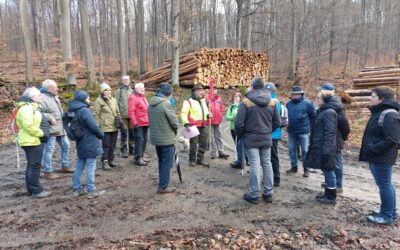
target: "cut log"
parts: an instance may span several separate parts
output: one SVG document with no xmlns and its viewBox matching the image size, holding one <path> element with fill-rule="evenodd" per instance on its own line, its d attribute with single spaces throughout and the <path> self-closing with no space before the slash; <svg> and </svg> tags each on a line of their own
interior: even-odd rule
<svg viewBox="0 0 400 250">
<path fill-rule="evenodd" d="M 355 102 L 350 104 L 345 107 L 349 108 L 368 108 L 368 107 L 370 104 L 369 100 L 368 102 Z"/>
<path fill-rule="evenodd" d="M 369 78 L 365 79 L 363 78 L 353 79 L 353 83 L 364 83 L 381 82 L 387 82 L 400 81 L 400 77 L 382 77 L 380 78 Z"/>
<path fill-rule="evenodd" d="M 370 100 L 370 96 L 353 96 L 352 98 L 355 102 L 359 103 L 360 102 L 369 102 Z"/>
<path fill-rule="evenodd" d="M 380 75 L 396 73 L 400 73 L 400 68 L 395 69 L 383 70 L 374 71 L 360 72 L 359 75 L 360 79 L 362 77 L 374 75 Z"/>
<path fill-rule="evenodd" d="M 361 89 L 357 90 L 346 90 L 345 92 L 351 96 L 353 97 L 354 96 L 370 96 L 372 92 L 371 91 L 370 89 Z"/>
</svg>

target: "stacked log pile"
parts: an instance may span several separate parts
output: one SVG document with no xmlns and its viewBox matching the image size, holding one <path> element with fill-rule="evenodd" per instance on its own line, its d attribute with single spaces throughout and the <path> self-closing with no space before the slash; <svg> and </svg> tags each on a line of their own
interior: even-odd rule
<svg viewBox="0 0 400 250">
<path fill-rule="evenodd" d="M 400 92 L 400 65 L 388 65 L 386 66 L 381 66 L 367 67 L 363 68 L 356 79 L 353 79 L 353 89 L 344 91 L 351 96 L 353 101 L 349 107 L 352 108 L 362 108 L 367 107 L 370 102 L 369 98 L 371 94 L 371 89 L 375 87 L 382 86 L 389 86 L 397 90 L 398 97 Z"/>
<path fill-rule="evenodd" d="M 268 78 L 268 59 L 266 54 L 253 52 L 249 51 L 229 48 L 213 49 L 203 48 L 191 53 L 185 54 L 180 57 L 179 68 L 179 85 L 185 87 L 192 87 L 195 83 L 200 83 L 207 86 L 211 77 L 216 77 L 216 88 L 225 88 L 241 86 L 248 86 L 252 78 L 256 76 L 260 76 L 267 80 Z M 162 82 L 171 80 L 171 60 L 167 60 L 163 66 L 140 76 L 140 80 L 147 85 L 156 85 Z"/>
</svg>

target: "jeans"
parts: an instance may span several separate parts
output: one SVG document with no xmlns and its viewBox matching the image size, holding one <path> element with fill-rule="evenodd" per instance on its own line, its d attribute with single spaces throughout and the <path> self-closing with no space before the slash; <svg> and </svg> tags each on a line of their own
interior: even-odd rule
<svg viewBox="0 0 400 250">
<path fill-rule="evenodd" d="M 219 125 L 212 125 L 211 130 L 211 135 L 212 133 L 211 140 L 212 147 L 211 150 L 211 155 L 216 156 L 218 151 L 219 154 L 220 152 L 223 153 L 224 151 L 221 132 L 220 127 Z"/>
<path fill-rule="evenodd" d="M 279 139 L 273 139 L 272 141 L 273 143 L 271 149 L 271 162 L 273 170 L 274 182 L 279 183 L 280 183 L 280 165 L 279 160 L 278 147 Z"/>
<path fill-rule="evenodd" d="M 288 133 L 289 153 L 290 157 L 291 165 L 292 168 L 297 169 L 297 145 L 300 144 L 302 153 L 302 159 L 304 171 L 308 171 L 307 170 L 304 163 L 309 146 L 309 134 L 296 134 Z"/>
<path fill-rule="evenodd" d="M 165 146 L 156 146 L 156 150 L 158 158 L 159 172 L 159 188 L 164 189 L 166 189 L 168 186 L 170 178 L 170 171 L 173 165 L 174 156 L 175 152 L 175 148 L 174 145 L 169 145 Z"/>
<path fill-rule="evenodd" d="M 52 165 L 52 160 L 56 142 L 60 145 L 61 149 L 61 166 L 62 168 L 66 168 L 70 166 L 69 157 L 70 143 L 67 137 L 68 136 L 62 135 L 64 136 L 51 136 L 49 137 L 47 142 L 44 147 L 43 158 L 44 168 L 44 172 L 49 173 L 54 171 Z"/>
<path fill-rule="evenodd" d="M 330 189 L 336 189 L 336 179 L 335 170 L 323 170 L 323 171 L 325 178 L 326 187 Z"/>
<path fill-rule="evenodd" d="M 235 130 L 231 130 L 231 134 L 236 146 L 237 158 L 236 163 L 241 166 L 242 165 L 243 153 L 243 144 L 242 139 L 239 139 L 236 135 Z"/>
<path fill-rule="evenodd" d="M 144 126 L 142 127 L 138 126 L 134 128 L 135 146 L 135 160 L 139 160 L 139 158 L 142 158 L 146 149 L 147 142 L 148 136 L 148 126 Z"/>
<path fill-rule="evenodd" d="M 88 158 L 86 159 L 78 159 L 72 179 L 73 183 L 72 187 L 74 192 L 80 192 L 82 191 L 81 180 L 81 176 L 86 164 L 86 186 L 87 192 L 93 192 L 96 190 L 95 181 L 96 159 L 97 158 Z"/>
<path fill-rule="evenodd" d="M 271 149 L 270 147 L 265 147 L 261 148 L 246 148 L 246 151 L 249 162 L 250 167 L 249 178 L 249 193 L 250 197 L 254 199 L 257 198 L 260 191 L 261 175 L 260 170 L 260 166 L 262 167 L 263 175 L 263 182 L 264 188 L 263 195 L 267 196 L 272 194 L 273 182 L 273 172 L 270 159 Z"/>
<path fill-rule="evenodd" d="M 335 172 L 334 170 L 336 177 L 336 187 L 338 188 L 342 188 L 343 186 L 343 167 L 342 156 L 341 152 L 337 152 L 335 156 Z"/>
<path fill-rule="evenodd" d="M 133 148 L 134 142 L 134 129 L 132 128 L 131 127 L 129 118 L 122 118 L 121 120 L 123 124 L 124 125 L 120 128 L 121 136 L 120 140 L 121 139 L 120 143 L 121 149 L 127 146 L 129 142 L 129 148 Z"/>
<path fill-rule="evenodd" d="M 113 162 L 115 157 L 114 151 L 116 146 L 118 134 L 118 131 L 114 132 L 105 132 L 104 135 L 104 139 L 103 137 L 102 142 L 103 154 L 101 160 L 104 161 L 104 160 L 108 160 L 108 162 Z"/>
<path fill-rule="evenodd" d="M 28 193 L 33 194 L 38 194 L 42 192 L 43 188 L 39 180 L 41 168 L 41 164 L 43 153 L 43 145 L 38 145 L 36 146 L 23 146 L 22 148 L 24 149 L 27 161 L 27 165 L 26 172 L 25 176 L 27 189 Z"/>
<path fill-rule="evenodd" d="M 199 135 L 190 139 L 190 143 L 189 162 L 191 162 L 202 161 L 204 157 L 205 151 L 207 150 L 208 138 L 208 129 L 210 128 L 204 127 L 198 127 L 198 129 L 200 133 Z"/>
<path fill-rule="evenodd" d="M 375 182 L 379 189 L 380 197 L 381 201 L 380 212 L 379 214 L 386 219 L 392 220 L 395 215 L 397 211 L 396 206 L 396 195 L 394 186 L 392 183 L 392 166 L 387 164 L 381 163 L 369 163 L 370 170 L 374 178 Z"/>
</svg>

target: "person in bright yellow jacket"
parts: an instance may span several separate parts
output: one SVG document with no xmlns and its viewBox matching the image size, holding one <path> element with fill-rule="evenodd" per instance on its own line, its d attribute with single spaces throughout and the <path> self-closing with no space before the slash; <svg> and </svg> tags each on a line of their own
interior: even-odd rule
<svg viewBox="0 0 400 250">
<path fill-rule="evenodd" d="M 205 166 L 210 166 L 204 159 L 204 154 L 207 149 L 208 141 L 208 133 L 207 126 L 209 122 L 210 115 L 208 109 L 205 99 L 205 94 L 203 86 L 201 84 L 197 84 L 193 87 L 191 97 L 184 101 L 182 106 L 181 119 L 182 123 L 187 131 L 192 126 L 196 126 L 201 134 L 195 137 L 190 139 L 189 163 L 191 167 L 197 164 Z"/>
<path fill-rule="evenodd" d="M 41 129 L 42 115 L 40 111 L 38 111 L 39 105 L 38 103 L 41 102 L 41 93 L 36 87 L 26 88 L 23 94 L 18 100 L 18 111 L 16 117 L 17 126 L 19 130 L 17 140 L 18 144 L 24 149 L 27 161 L 26 176 L 26 182 L 28 193 L 37 198 L 43 198 L 51 195 L 51 192 L 42 191 L 44 190 L 39 180 L 43 153 L 43 145 L 41 142 L 40 138 L 44 136 L 43 130 Z"/>
</svg>

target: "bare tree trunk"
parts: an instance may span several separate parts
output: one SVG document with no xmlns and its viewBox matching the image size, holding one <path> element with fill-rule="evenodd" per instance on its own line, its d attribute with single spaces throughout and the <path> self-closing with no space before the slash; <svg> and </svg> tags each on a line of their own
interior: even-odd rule
<svg viewBox="0 0 400 250">
<path fill-rule="evenodd" d="M 295 79 L 297 75 L 296 69 L 297 49 L 296 51 L 297 45 L 297 30 L 295 14 L 296 7 L 294 1 L 295 0 L 291 0 L 291 9 L 292 13 L 291 20 L 291 49 L 290 58 L 289 79 Z"/>
<path fill-rule="evenodd" d="M 331 3 L 330 29 L 330 41 L 329 58 L 329 63 L 332 64 L 333 60 L 334 41 L 335 35 L 334 31 L 335 21 L 335 2 L 336 1 L 332 0 Z M 348 55 L 346 52 L 346 61 L 347 59 Z M 348 45 L 347 48 L 348 50 Z"/>
<path fill-rule="evenodd" d="M 61 14 L 60 13 L 59 0 L 54 0 L 53 3 L 53 18 L 54 36 L 56 37 L 60 37 L 60 18 Z"/>
<path fill-rule="evenodd" d="M 39 31 L 40 43 L 41 43 L 42 61 L 44 69 L 44 72 L 46 73 L 48 72 L 48 68 L 47 49 L 47 39 L 46 41 L 47 35 L 45 35 L 46 30 L 45 27 L 44 15 L 45 5 L 45 0 L 40 0 L 40 2 L 38 6 L 38 16 L 40 27 Z"/>
<path fill-rule="evenodd" d="M 381 0 L 375 0 L 375 65 L 379 65 L 380 47 L 381 29 L 381 21 L 382 17 L 381 6 Z"/>
<path fill-rule="evenodd" d="M 33 23 L 32 25 L 33 27 L 33 41 L 34 49 L 39 50 L 39 43 L 38 26 L 38 21 L 37 10 L 38 0 L 31 0 L 31 11 Z"/>
<path fill-rule="evenodd" d="M 70 21 L 70 1 L 68 0 L 60 0 L 61 14 L 61 26 L 62 42 L 62 46 L 63 58 L 65 65 L 65 69 L 67 81 L 68 85 L 76 85 L 76 80 L 73 71 L 73 65 L 71 61 L 72 59 L 71 40 Z"/>
<path fill-rule="evenodd" d="M 251 7 L 252 1 L 250 0 L 246 0 L 245 4 L 246 14 L 246 24 L 244 38 L 243 42 L 244 46 L 241 46 L 249 51 L 251 48 L 251 24 L 252 20 Z"/>
<path fill-rule="evenodd" d="M 79 6 L 80 14 L 82 29 L 84 43 L 84 50 L 88 73 L 88 87 L 90 88 L 94 88 L 95 82 L 95 78 L 96 76 L 94 68 L 93 56 L 89 26 L 88 21 L 89 19 L 87 7 L 87 1 L 85 0 L 79 0 Z"/>
<path fill-rule="evenodd" d="M 4 27 L 5 27 L 4 23 L 3 14 L 3 9 L 1 4 L 0 6 L 0 33 L 4 33 L 5 29 Z"/>
<path fill-rule="evenodd" d="M 159 15 L 158 11 L 158 7 L 157 0 L 153 0 L 152 3 L 153 13 L 153 17 L 151 18 L 152 22 L 152 61 L 153 69 L 159 66 L 159 46 L 158 37 L 159 39 L 158 30 L 158 24 L 159 26 L 158 19 L 158 15 Z"/>
<path fill-rule="evenodd" d="M 209 47 L 211 48 L 215 48 L 217 47 L 216 40 L 216 33 L 217 33 L 216 29 L 217 25 L 216 21 L 217 15 L 217 1 L 215 0 L 211 0 L 211 8 L 210 6 L 211 12 L 211 20 L 208 21 L 208 26 L 209 24 L 208 31 L 208 37 Z"/>
<path fill-rule="evenodd" d="M 138 0 L 137 11 L 138 14 L 136 19 L 138 31 L 137 29 L 138 54 L 138 75 L 142 74 L 146 72 L 146 66 L 145 47 L 145 43 L 144 22 L 144 12 L 143 1 L 145 0 Z"/>
<path fill-rule="evenodd" d="M 19 12 L 21 20 L 21 27 L 23 35 L 25 51 L 26 71 L 26 81 L 31 82 L 33 81 L 33 70 L 32 57 L 31 40 L 29 31 L 28 24 L 26 9 L 26 0 L 20 0 L 19 3 Z"/>
<path fill-rule="evenodd" d="M 103 81 L 104 77 L 103 76 L 103 53 L 101 37 L 100 32 L 100 20 L 97 7 L 96 6 L 96 1 L 92 1 L 94 13 L 95 15 L 95 19 L 96 33 L 98 45 L 99 55 L 99 80 L 100 82 Z"/>
<path fill-rule="evenodd" d="M 126 54 L 127 59 L 126 62 L 127 72 L 129 72 L 130 68 L 130 61 L 132 57 L 131 53 L 130 34 L 130 29 L 129 14 L 129 10 L 128 1 L 126 0 L 124 0 L 125 21 L 125 30 L 126 28 L 125 34 L 126 40 L 127 56 Z"/>
<path fill-rule="evenodd" d="M 172 12 L 171 19 L 172 23 L 173 43 L 172 65 L 171 73 L 172 73 L 171 79 L 172 77 L 172 84 L 175 85 L 179 85 L 179 47 L 180 43 L 179 38 L 179 27 L 180 5 L 180 0 L 171 0 L 171 14 Z"/>
<path fill-rule="evenodd" d="M 118 45 L 119 50 L 120 62 L 120 67 L 121 75 L 125 75 L 127 74 L 126 63 L 126 48 L 124 32 L 123 25 L 123 15 L 122 4 L 122 0 L 117 0 L 117 17 L 118 31 L 118 35 L 119 47 Z"/>
<path fill-rule="evenodd" d="M 241 36 L 242 30 L 242 14 L 243 4 L 243 0 L 236 0 L 237 5 L 236 22 L 236 48 L 241 48 L 241 40 L 242 34 Z"/>
</svg>

